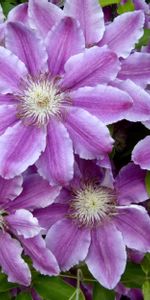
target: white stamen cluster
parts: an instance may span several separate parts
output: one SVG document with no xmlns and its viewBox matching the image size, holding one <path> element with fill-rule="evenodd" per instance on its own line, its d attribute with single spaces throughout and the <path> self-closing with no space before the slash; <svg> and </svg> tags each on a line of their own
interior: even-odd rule
<svg viewBox="0 0 150 300">
<path fill-rule="evenodd" d="M 113 193 L 113 191 L 107 188 L 103 187 L 98 187 L 91 184 L 88 184 L 81 189 L 76 192 L 75 197 L 72 203 L 71 208 L 72 212 L 71 217 L 77 219 L 81 225 L 94 225 L 100 222 L 104 218 L 114 213 L 115 209 L 115 196 Z"/>
<path fill-rule="evenodd" d="M 18 116 L 21 118 L 26 119 L 30 122 L 28 123 L 36 124 L 40 126 L 45 124 L 48 122 L 49 118 L 59 114 L 60 110 L 60 107 L 63 100 L 63 94 L 58 93 L 58 91 L 53 82 L 50 81 L 46 79 L 40 79 L 37 81 L 33 81 L 31 78 L 28 82 L 27 88 L 26 88 L 21 96 L 21 102 L 19 108 L 19 112 Z"/>
</svg>

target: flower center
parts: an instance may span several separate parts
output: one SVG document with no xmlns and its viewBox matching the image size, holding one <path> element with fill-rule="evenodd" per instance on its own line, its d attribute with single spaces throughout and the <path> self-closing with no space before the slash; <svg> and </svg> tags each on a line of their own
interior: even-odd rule
<svg viewBox="0 0 150 300">
<path fill-rule="evenodd" d="M 94 225 L 102 221 L 102 219 L 111 215 L 114 214 L 115 210 L 115 195 L 111 189 L 103 187 L 98 187 L 91 184 L 88 184 L 81 189 L 76 192 L 75 197 L 72 202 L 71 205 L 71 217 L 78 220 L 81 225 Z"/>
<path fill-rule="evenodd" d="M 36 124 L 40 126 L 43 125 L 47 124 L 49 118 L 54 116 L 55 115 L 59 115 L 60 111 L 61 104 L 63 100 L 63 94 L 60 94 L 57 89 L 53 82 L 48 80 L 49 79 L 41 78 L 39 80 L 35 81 L 31 80 L 33 79 L 28 80 L 28 83 L 26 88 L 22 94 L 21 95 L 21 101 L 19 106 L 19 110 L 18 117 L 24 119 L 30 124 Z"/>
</svg>

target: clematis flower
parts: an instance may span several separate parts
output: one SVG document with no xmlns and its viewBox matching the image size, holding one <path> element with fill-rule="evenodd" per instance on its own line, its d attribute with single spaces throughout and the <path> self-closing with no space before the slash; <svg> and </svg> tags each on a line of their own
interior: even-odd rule
<svg viewBox="0 0 150 300">
<path fill-rule="evenodd" d="M 122 273 L 124 272 L 127 258 L 126 253 L 126 247 L 144 252 L 150 251 L 150 238 L 149 234 L 150 224 L 150 219 L 145 209 L 137 204 L 148 198 L 144 182 L 145 176 L 145 172 L 135 165 L 131 163 L 121 169 L 120 174 L 115 178 L 114 189 L 110 188 L 110 181 L 106 181 L 106 178 L 103 173 L 105 169 L 101 168 L 92 161 L 87 162 L 80 160 L 75 172 L 75 176 L 68 188 L 63 190 L 55 203 L 44 209 L 35 210 L 34 214 L 38 219 L 40 224 L 47 231 L 46 238 L 47 247 L 53 252 L 57 259 L 61 270 L 66 271 L 81 261 L 85 261 L 92 275 L 104 286 L 109 289 L 113 289 L 119 281 Z"/>
<path fill-rule="evenodd" d="M 32 174 L 25 179 L 24 183 L 21 175 L 10 180 L 6 180 L 0 177 L 0 265 L 2 269 L 8 276 L 8 281 L 15 282 L 25 286 L 31 285 L 31 274 L 28 266 L 21 256 L 23 250 L 31 257 L 34 267 L 43 274 L 52 275 L 58 274 L 59 268 L 54 255 L 46 247 L 45 242 L 40 234 L 41 228 L 36 217 L 34 217 L 31 212 L 34 208 L 41 207 L 45 207 L 48 203 L 52 203 L 59 193 L 59 188 L 49 186 L 49 184 L 37 174 Z"/>
<path fill-rule="evenodd" d="M 123 295 L 127 297 L 127 299 L 134 300 L 144 300 L 143 295 L 141 289 L 137 288 L 127 288 L 121 283 L 119 283 L 116 288 L 115 291 L 116 289 L 116 296 L 115 300 L 121 300 Z"/>
<path fill-rule="evenodd" d="M 46 48 L 42 40 L 28 27 L 19 22 L 11 22 L 7 24 L 7 30 L 5 40 L 6 48 L 0 47 L 0 61 L 1 65 L 0 76 L 0 114 L 1 118 L 0 125 L 0 173 L 2 177 L 9 179 L 21 173 L 30 165 L 36 163 L 39 173 L 51 183 L 67 184 L 73 175 L 73 150 L 82 158 L 87 159 L 102 158 L 111 151 L 113 141 L 106 126 L 108 124 L 124 118 L 126 112 L 132 104 L 132 99 L 127 93 L 115 87 L 107 86 L 108 83 L 116 78 L 119 68 L 118 57 L 105 46 L 101 48 L 97 46 L 85 50 L 84 36 L 81 29 L 76 21 L 70 17 L 65 17 L 48 34 L 45 42 Z"/>
</svg>

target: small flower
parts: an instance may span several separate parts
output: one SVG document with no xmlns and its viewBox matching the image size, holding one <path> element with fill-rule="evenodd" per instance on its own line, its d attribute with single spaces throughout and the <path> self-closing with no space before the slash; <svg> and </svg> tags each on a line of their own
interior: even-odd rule
<svg viewBox="0 0 150 300">
<path fill-rule="evenodd" d="M 47 231 L 46 238 L 47 247 L 53 252 L 57 259 L 61 270 L 66 271 L 81 261 L 85 261 L 92 275 L 103 285 L 107 288 L 113 289 L 119 281 L 121 276 L 124 271 L 127 259 L 125 246 L 143 252 L 150 251 L 150 239 L 149 235 L 150 223 L 150 219 L 145 209 L 136 203 L 144 201 L 148 198 L 144 182 L 145 176 L 145 172 L 138 167 L 131 163 L 122 169 L 119 174 L 115 179 L 114 188 L 110 188 L 111 184 L 110 179 L 112 177 L 104 176 L 104 169 L 100 168 L 93 161 L 89 162 L 88 168 L 85 161 L 79 160 L 76 169 L 75 176 L 69 188 L 63 190 L 57 199 L 56 203 L 44 209 L 36 210 L 34 214 L 38 219 L 40 224 Z"/>
<path fill-rule="evenodd" d="M 49 186 L 47 182 L 41 178 L 38 174 L 27 175 L 22 188 L 23 179 L 21 175 L 11 180 L 7 180 L 0 178 L 0 265 L 2 269 L 8 276 L 8 281 L 15 282 L 25 286 L 31 285 L 31 274 L 28 266 L 22 258 L 21 255 L 23 251 L 31 257 L 34 267 L 43 274 L 51 275 L 55 275 L 59 272 L 59 268 L 55 258 L 51 252 L 47 248 L 46 250 L 45 242 L 40 234 L 42 228 L 39 226 L 37 218 L 35 218 L 29 210 L 40 207 L 45 207 L 47 204 L 52 202 L 59 193 L 59 188 Z"/>
</svg>

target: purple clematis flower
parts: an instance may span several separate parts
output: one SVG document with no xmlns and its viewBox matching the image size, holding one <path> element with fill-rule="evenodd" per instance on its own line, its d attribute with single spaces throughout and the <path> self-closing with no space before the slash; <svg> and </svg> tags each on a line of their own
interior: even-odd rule
<svg viewBox="0 0 150 300">
<path fill-rule="evenodd" d="M 101 47 L 95 46 L 85 50 L 85 42 L 83 33 L 77 21 L 70 17 L 65 17 L 49 32 L 44 43 L 31 29 L 20 22 L 8 22 L 5 37 L 5 44 L 7 48 L 0 47 L 0 61 L 1 65 L 0 76 L 0 135 L 0 173 L 2 177 L 9 179 L 21 173 L 30 165 L 36 163 L 39 173 L 51 183 L 65 185 L 73 177 L 73 150 L 82 158 L 87 159 L 102 158 L 111 151 L 113 142 L 106 125 L 124 118 L 127 111 L 132 104 L 132 99 L 127 93 L 115 87 L 106 85 L 115 79 L 120 68 L 120 64 L 116 54 L 105 46 Z"/>
<path fill-rule="evenodd" d="M 119 174 L 115 179 L 114 188 L 110 188 L 112 182 L 106 180 L 106 176 L 102 173 L 105 171 L 92 161 L 87 162 L 80 160 L 75 172 L 75 176 L 68 189 L 63 189 L 56 202 L 45 209 L 40 209 L 35 211 L 35 215 L 38 219 L 41 226 L 47 231 L 46 240 L 47 247 L 53 252 L 57 259 L 61 270 L 64 271 L 68 270 L 73 266 L 81 261 L 85 261 L 90 271 L 99 282 L 107 288 L 113 289 L 120 280 L 121 275 L 124 271 L 127 259 L 125 246 L 126 247 L 144 252 L 150 251 L 150 238 L 149 234 L 150 224 L 150 219 L 145 208 L 137 204 L 142 201 L 146 200 L 148 197 L 144 184 L 145 172 L 135 165 L 131 163 L 122 169 Z"/>
<path fill-rule="evenodd" d="M 127 299 L 134 300 L 144 300 L 144 298 L 142 292 L 139 288 L 127 288 L 121 283 L 119 283 L 116 288 L 115 291 L 116 289 L 116 296 L 115 300 L 121 300 L 123 295 L 127 297 Z"/>
<path fill-rule="evenodd" d="M 41 228 L 36 217 L 34 217 L 31 212 L 35 208 L 44 207 L 53 202 L 58 195 L 60 190 L 58 187 L 51 187 L 46 181 L 36 174 L 31 174 L 24 181 L 21 175 L 10 180 L 6 180 L 0 177 L 0 265 L 2 269 L 8 276 L 8 281 L 15 282 L 25 286 L 31 285 L 31 274 L 28 266 L 20 255 L 24 250 L 26 254 L 30 256 L 33 262 L 33 267 L 43 274 L 54 275 L 58 274 L 59 268 L 55 258 L 51 251 L 46 248 L 45 242 L 40 234 Z"/>
</svg>

